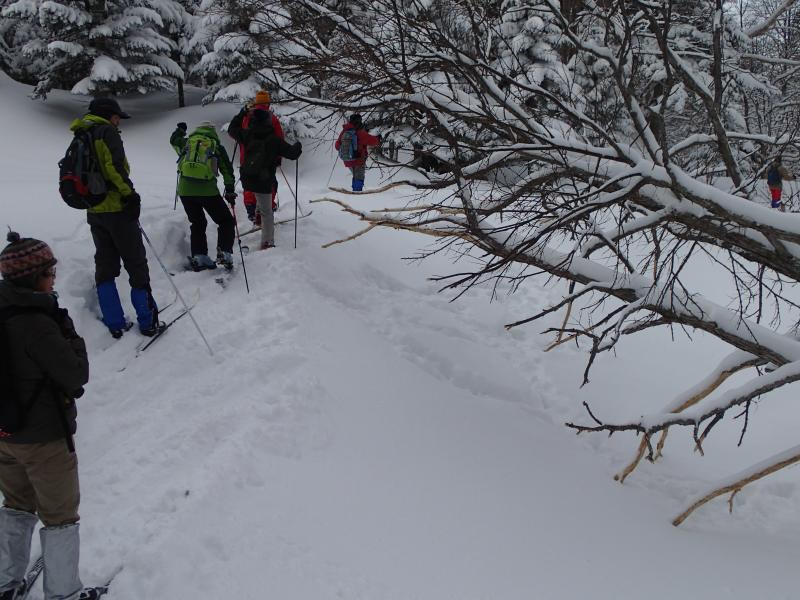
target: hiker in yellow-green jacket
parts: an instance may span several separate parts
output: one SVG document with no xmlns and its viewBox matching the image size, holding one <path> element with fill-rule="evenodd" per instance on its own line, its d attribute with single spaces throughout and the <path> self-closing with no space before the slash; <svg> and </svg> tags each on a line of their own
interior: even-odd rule
<svg viewBox="0 0 800 600">
<path fill-rule="evenodd" d="M 226 205 L 225 200 L 233 207 L 236 199 L 234 173 L 230 159 L 216 132 L 215 125 L 209 121 L 204 121 L 187 136 L 187 123 L 179 123 L 170 138 L 170 143 L 178 155 L 178 171 L 179 175 L 177 192 L 190 222 L 190 244 L 191 248 L 190 267 L 196 271 L 215 268 L 219 264 L 229 271 L 233 266 L 232 252 L 235 233 L 235 223 L 232 211 Z M 216 262 L 208 256 L 208 247 L 206 235 L 206 212 L 218 226 Z M 217 177 L 222 174 L 224 186 L 224 201 L 219 191 Z"/>
<path fill-rule="evenodd" d="M 129 175 L 130 170 L 118 128 L 120 120 L 130 118 L 113 98 L 96 98 L 91 101 L 88 114 L 72 123 L 70 128 L 73 132 L 85 130 L 89 131 L 103 177 L 107 183 L 108 191 L 103 201 L 88 210 L 87 219 L 95 246 L 95 278 L 98 298 L 103 320 L 114 338 L 118 338 L 133 325 L 125 316 L 115 282 L 121 271 L 120 262 L 124 264 L 131 288 L 131 300 L 136 312 L 139 329 L 143 335 L 154 336 L 162 326 L 158 319 L 158 309 L 151 293 L 148 264 L 139 222 L 141 198 L 135 190 Z"/>
</svg>

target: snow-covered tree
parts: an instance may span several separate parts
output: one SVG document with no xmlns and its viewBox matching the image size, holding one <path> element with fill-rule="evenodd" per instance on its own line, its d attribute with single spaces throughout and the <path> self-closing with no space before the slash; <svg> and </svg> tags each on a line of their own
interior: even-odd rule
<svg viewBox="0 0 800 600">
<path fill-rule="evenodd" d="M 442 246 L 483 258 L 479 267 L 441 279 L 449 290 L 463 288 L 496 278 L 522 284 L 539 274 L 569 282 L 564 298 L 539 313 L 508 325 L 515 328 L 566 308 L 569 312 L 558 332 L 563 338 L 588 343 L 589 369 L 599 354 L 612 351 L 623 338 L 663 325 L 706 333 L 732 346 L 732 355 L 692 391 L 668 402 L 663 413 L 612 423 L 596 420 L 573 426 L 582 431 L 632 431 L 644 438 L 633 467 L 650 449 L 655 459 L 655 438 L 670 428 L 688 427 L 698 448 L 717 423 L 775 389 L 800 380 L 800 308 L 786 292 L 800 280 L 800 217 L 778 213 L 761 204 L 762 165 L 752 156 L 761 149 L 766 152 L 800 144 L 794 127 L 754 130 L 745 115 L 748 100 L 754 93 L 779 99 L 781 91 L 759 66 L 771 59 L 759 54 L 752 41 L 771 29 L 786 1 L 761 21 L 744 27 L 723 0 L 579 1 L 503 2 L 501 9 L 473 0 L 368 0 L 348 2 L 348 12 L 310 0 L 284 2 L 290 21 L 271 35 L 295 42 L 291 52 L 275 53 L 277 76 L 305 77 L 320 84 L 323 97 L 303 96 L 282 85 L 284 94 L 334 111 L 389 115 L 409 140 L 424 136 L 428 151 L 439 160 L 439 174 L 421 171 L 409 184 L 423 192 L 401 210 L 360 211 L 339 200 L 332 200 L 373 228 L 383 226 L 420 232 L 442 240 Z M 705 283 L 685 280 L 687 265 L 711 260 L 739 294 L 729 306 L 710 300 Z M 713 392 L 734 371 L 751 375 L 723 394 Z M 788 464 L 783 454 L 760 466 L 757 475 Z"/>
<path fill-rule="evenodd" d="M 163 31 L 173 44 L 172 58 L 179 66 L 184 75 L 176 78 L 179 107 L 185 106 L 184 88 L 185 78 L 191 78 L 193 68 L 208 50 L 209 42 L 202 33 L 202 18 L 200 14 L 201 0 L 175 0 L 161 5 L 160 11 L 164 24 Z"/>
<path fill-rule="evenodd" d="M 201 7 L 202 19 L 194 40 L 197 45 L 205 43 L 208 49 L 195 66 L 194 72 L 202 77 L 210 86 L 205 101 L 220 100 L 244 101 L 251 99 L 258 90 L 267 86 L 268 79 L 261 72 L 261 66 L 270 55 L 271 41 L 260 35 L 259 22 L 264 19 L 264 8 L 260 3 L 243 0 L 203 0 Z"/>
<path fill-rule="evenodd" d="M 15 27 L 27 22 L 38 23 L 38 37 L 29 40 L 19 49 L 22 55 L 43 66 L 35 75 L 38 81 L 33 95 L 43 98 L 53 88 L 71 89 L 74 93 L 87 94 L 131 92 L 173 87 L 176 79 L 183 76 L 182 70 L 171 57 L 176 44 L 162 33 L 166 17 L 176 12 L 172 0 L 94 0 L 88 1 L 18 0 L 3 9 L 2 16 Z"/>
</svg>

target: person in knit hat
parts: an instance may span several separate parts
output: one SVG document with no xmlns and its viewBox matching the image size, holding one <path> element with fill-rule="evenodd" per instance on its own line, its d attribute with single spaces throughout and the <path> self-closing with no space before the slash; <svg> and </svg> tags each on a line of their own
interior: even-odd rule
<svg viewBox="0 0 800 600">
<path fill-rule="evenodd" d="M 85 343 L 77 333 L 67 310 L 60 307 L 54 289 L 57 261 L 46 242 L 8 233 L 8 244 L 0 253 L 0 334 L 3 344 L 2 383 L 8 388 L 0 390 L 4 407 L 0 420 L 0 490 L 4 499 L 0 512 L 0 600 L 12 600 L 22 595 L 33 533 L 38 521 L 43 523 L 40 534 L 44 565 L 44 597 L 92 600 L 99 596 L 97 588 L 84 588 L 79 577 L 79 485 L 77 461 L 72 440 L 76 427 L 75 399 L 82 396 L 89 376 L 89 366 Z"/>
<path fill-rule="evenodd" d="M 268 114 L 272 129 L 280 140 L 285 140 L 284 132 L 279 120 L 270 108 L 271 96 L 267 90 L 259 90 L 255 95 L 253 102 L 247 104 L 234 118 L 243 130 L 248 130 L 255 111 L 264 111 Z M 259 211 L 256 196 L 256 192 L 244 186 L 243 201 L 249 219 L 257 226 L 261 226 L 261 220 L 264 215 Z M 277 178 L 274 173 L 275 169 L 272 169 L 273 173 L 271 184 L 271 199 L 272 211 L 277 210 L 277 193 L 278 185 Z M 246 162 L 246 151 L 242 144 L 238 144 L 240 167 Z M 277 170 L 282 161 L 277 156 L 275 166 Z M 228 130 L 230 134 L 230 124 Z"/>
<path fill-rule="evenodd" d="M 280 156 L 296 161 L 303 150 L 300 142 L 290 145 L 283 139 L 277 136 L 270 122 L 269 115 L 266 111 L 256 110 L 253 114 L 248 129 L 243 129 L 241 113 L 234 118 L 229 125 L 228 132 L 241 146 L 245 151 L 246 160 L 241 164 L 240 171 L 242 185 L 255 194 L 262 217 L 260 249 L 265 250 L 275 246 L 274 229 L 274 219 L 271 204 L 276 165 Z"/>
<path fill-rule="evenodd" d="M 34 288 L 37 280 L 42 272 L 55 265 L 57 261 L 50 248 L 45 242 L 31 238 L 21 238 L 17 232 L 9 232 L 8 237 L 8 244 L 0 254 L 0 273 L 3 278 L 23 287 Z"/>
</svg>

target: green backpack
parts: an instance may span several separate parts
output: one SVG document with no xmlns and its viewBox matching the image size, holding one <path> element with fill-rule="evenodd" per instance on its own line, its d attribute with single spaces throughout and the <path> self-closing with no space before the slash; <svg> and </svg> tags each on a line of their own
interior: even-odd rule
<svg viewBox="0 0 800 600">
<path fill-rule="evenodd" d="M 186 145 L 179 161 L 178 169 L 181 176 L 190 179 L 202 181 L 215 181 L 218 175 L 217 141 L 205 135 L 199 134 L 192 134 L 187 140 Z"/>
</svg>

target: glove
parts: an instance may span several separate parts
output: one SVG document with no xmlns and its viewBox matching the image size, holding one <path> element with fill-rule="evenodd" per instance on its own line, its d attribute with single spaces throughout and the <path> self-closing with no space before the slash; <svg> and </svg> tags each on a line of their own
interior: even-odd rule
<svg viewBox="0 0 800 600">
<path fill-rule="evenodd" d="M 138 221 L 141 209 L 141 196 L 134 190 L 128 195 L 122 198 L 123 204 L 123 212 L 128 216 L 131 221 Z"/>
<path fill-rule="evenodd" d="M 237 195 L 235 191 L 231 190 L 226 190 L 224 194 L 224 199 L 232 206 L 234 206 Z"/>
<path fill-rule="evenodd" d="M 177 128 L 181 130 L 185 133 L 186 132 L 188 128 L 186 123 L 184 122 L 180 122 L 177 124 Z"/>
<path fill-rule="evenodd" d="M 302 153 L 302 145 L 300 141 L 296 141 L 293 145 L 293 148 L 296 150 L 298 158 Z"/>
</svg>

